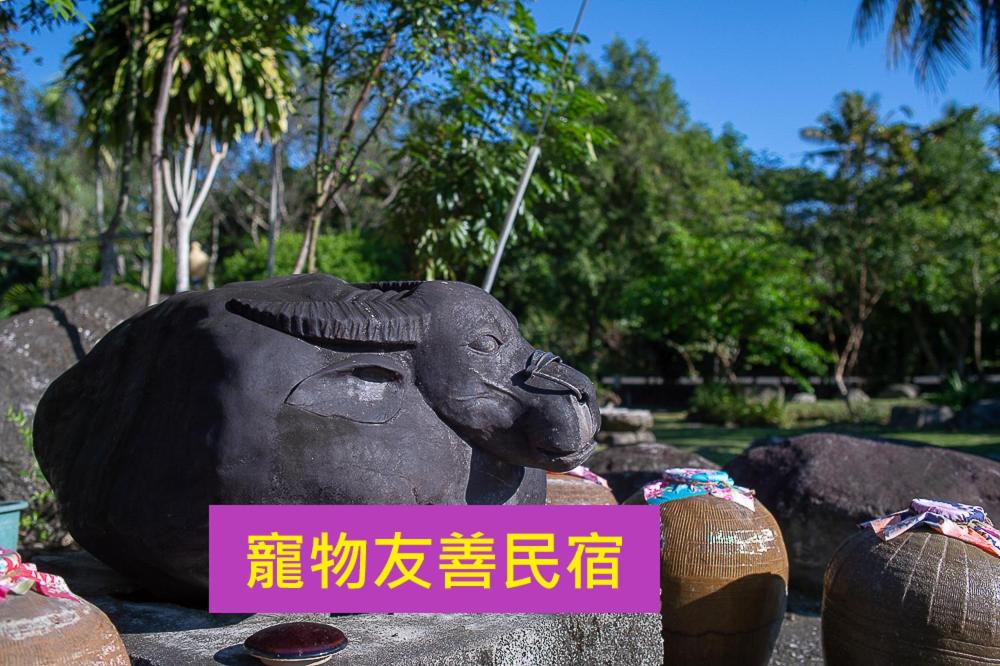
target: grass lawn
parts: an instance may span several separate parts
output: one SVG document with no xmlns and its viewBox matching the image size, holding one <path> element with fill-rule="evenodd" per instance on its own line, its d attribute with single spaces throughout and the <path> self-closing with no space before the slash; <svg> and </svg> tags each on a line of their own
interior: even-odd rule
<svg viewBox="0 0 1000 666">
<path fill-rule="evenodd" d="M 753 440 L 773 435 L 788 436 L 820 431 L 915 441 L 982 455 L 1000 455 L 1000 430 L 964 432 L 941 429 L 913 431 L 893 429 L 876 421 L 871 423 L 833 423 L 819 419 L 797 420 L 796 425 L 788 428 L 768 427 L 730 427 L 696 424 L 684 420 L 685 411 L 662 411 L 654 413 L 655 419 L 654 431 L 658 441 L 690 449 L 719 464 L 725 464 L 749 445 Z M 811 411 L 836 410 L 838 401 L 822 401 L 816 405 L 804 406 Z M 873 401 L 873 408 L 881 410 L 902 401 Z M 811 415 L 804 413 L 795 415 L 806 417 Z M 792 410 L 801 406 L 789 405 Z"/>
</svg>

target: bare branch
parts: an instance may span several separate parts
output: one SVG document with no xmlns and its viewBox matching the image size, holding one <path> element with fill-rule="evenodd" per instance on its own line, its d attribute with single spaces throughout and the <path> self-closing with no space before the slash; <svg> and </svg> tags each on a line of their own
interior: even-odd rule
<svg viewBox="0 0 1000 666">
<path fill-rule="evenodd" d="M 187 216 L 189 221 L 188 224 L 192 224 L 204 203 L 210 188 L 214 180 L 218 167 L 228 153 L 229 143 L 224 141 L 218 149 L 213 142 L 211 146 L 212 158 L 208 171 L 202 183 L 201 189 L 196 199 Z"/>
</svg>

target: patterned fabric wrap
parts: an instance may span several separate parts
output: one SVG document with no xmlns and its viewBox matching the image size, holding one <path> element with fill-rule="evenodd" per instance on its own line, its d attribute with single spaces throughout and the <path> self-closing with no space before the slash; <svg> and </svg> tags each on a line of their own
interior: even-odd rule
<svg viewBox="0 0 1000 666">
<path fill-rule="evenodd" d="M 671 468 L 665 470 L 660 480 L 646 485 L 643 489 L 644 500 L 649 504 L 656 505 L 675 500 L 707 494 L 736 503 L 755 512 L 754 492 L 750 489 L 736 485 L 731 477 L 725 471 L 694 468 Z"/>
<path fill-rule="evenodd" d="M 81 600 L 69 590 L 68 586 L 62 577 L 38 571 L 34 564 L 22 562 L 20 555 L 16 552 L 8 549 L 0 549 L 0 600 L 5 600 L 8 594 L 24 594 L 31 590 L 48 597 L 68 599 L 76 601 Z"/>
<path fill-rule="evenodd" d="M 992 523 L 982 507 L 938 500 L 914 499 L 908 509 L 871 520 L 860 525 L 871 529 L 885 542 L 919 526 L 923 526 L 946 536 L 963 541 L 979 548 L 995 556 L 1000 558 L 1000 532 Z"/>
<path fill-rule="evenodd" d="M 593 472 L 583 465 L 580 465 L 564 473 L 565 474 L 580 478 L 599 485 L 609 489 L 609 483 L 602 477 Z"/>
</svg>

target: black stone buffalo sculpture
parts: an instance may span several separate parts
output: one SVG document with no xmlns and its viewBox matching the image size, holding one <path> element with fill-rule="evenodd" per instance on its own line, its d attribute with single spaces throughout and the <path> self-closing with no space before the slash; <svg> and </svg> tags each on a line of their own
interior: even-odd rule
<svg viewBox="0 0 1000 666">
<path fill-rule="evenodd" d="M 418 503 L 516 504 L 545 502 L 545 470 L 567 470 L 589 457 L 600 419 L 591 382 L 553 355 L 535 350 L 519 334 L 516 319 L 496 300 L 473 285 L 446 281 L 351 284 L 323 274 L 226 285 L 215 290 L 177 295 L 134 316 L 109 333 L 86 357 L 51 384 L 38 406 L 35 424 L 37 460 L 56 493 L 72 535 L 91 553 L 165 597 L 202 599 L 207 587 L 207 506 L 211 504 L 297 503 L 408 504 Z"/>
</svg>

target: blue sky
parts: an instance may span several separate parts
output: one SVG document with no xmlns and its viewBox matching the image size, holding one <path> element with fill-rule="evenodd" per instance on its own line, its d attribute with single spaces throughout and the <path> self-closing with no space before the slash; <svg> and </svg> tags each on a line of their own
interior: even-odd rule
<svg viewBox="0 0 1000 666">
<path fill-rule="evenodd" d="M 798 138 L 798 128 L 811 124 L 820 113 L 830 107 L 835 93 L 849 88 L 879 94 L 884 109 L 910 106 L 916 121 L 930 120 L 950 101 L 998 110 L 998 92 L 987 87 L 987 73 L 979 66 L 978 47 L 969 48 L 970 70 L 956 69 L 943 94 L 918 87 L 909 69 L 888 70 L 882 39 L 863 45 L 852 41 L 852 23 L 856 0 L 784 0 L 765 2 L 734 0 L 710 3 L 687 0 L 590 0 L 582 30 L 592 41 L 585 47 L 590 54 L 599 57 L 602 47 L 618 35 L 628 41 L 645 40 L 660 57 L 662 68 L 675 79 L 678 93 L 687 102 L 692 118 L 718 131 L 728 122 L 747 137 L 747 144 L 756 151 L 766 151 L 789 164 L 799 164 L 809 147 Z M 20 36 L 34 48 L 28 60 L 21 60 L 21 70 L 32 83 L 42 83 L 58 74 L 60 62 L 77 27 Z M 578 8 L 578 0 L 536 0 L 534 7 L 540 30 L 570 29 Z M 85 13 L 94 3 L 84 2 Z"/>
</svg>

